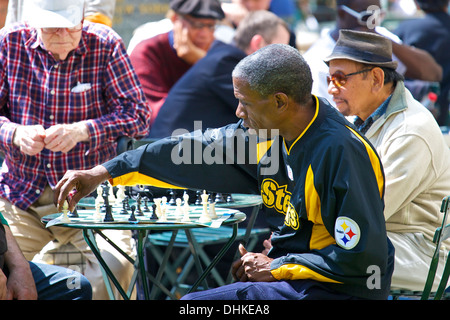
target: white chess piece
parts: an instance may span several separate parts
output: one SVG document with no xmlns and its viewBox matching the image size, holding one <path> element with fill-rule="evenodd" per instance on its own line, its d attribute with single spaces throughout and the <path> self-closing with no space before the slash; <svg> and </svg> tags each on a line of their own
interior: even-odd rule
<svg viewBox="0 0 450 320">
<path fill-rule="evenodd" d="M 183 198 L 184 202 L 183 209 L 183 216 L 182 221 L 185 222 L 190 222 L 190 218 L 189 213 L 190 213 L 189 202 L 189 195 L 186 193 L 184 193 Z"/>
<path fill-rule="evenodd" d="M 109 184 L 109 189 L 108 200 L 110 204 L 112 204 L 116 203 L 117 199 L 115 195 L 114 194 L 114 190 L 112 184 Z"/>
<path fill-rule="evenodd" d="M 211 203 L 210 202 L 209 209 L 209 215 L 211 219 L 217 219 L 218 217 L 216 213 L 215 206 L 215 202 Z"/>
<path fill-rule="evenodd" d="M 182 201 L 181 198 L 177 198 L 176 201 L 176 209 L 174 215 L 177 220 L 181 219 L 183 215 L 183 211 L 181 205 Z"/>
<path fill-rule="evenodd" d="M 70 218 L 68 216 L 68 204 L 65 200 L 64 202 L 63 207 L 63 215 L 61 221 L 61 222 L 66 223 L 67 223 L 71 222 Z"/>
<path fill-rule="evenodd" d="M 99 198 L 98 198 L 96 198 L 95 203 L 95 212 L 93 216 L 94 221 L 100 221 L 102 220 L 102 216 L 100 210 L 101 207 L 103 203 L 103 199 L 101 199 L 101 202 Z"/>
<path fill-rule="evenodd" d="M 167 222 L 167 218 L 166 214 L 167 210 L 167 205 L 163 205 L 162 207 L 161 205 L 161 214 L 158 220 L 158 222 Z"/>
<path fill-rule="evenodd" d="M 199 222 L 203 223 L 206 222 L 210 222 L 211 220 L 211 219 L 208 212 L 208 199 L 209 195 L 207 194 L 206 193 L 205 189 L 203 193 L 201 196 L 203 208 L 202 213 L 199 219 Z"/>
<path fill-rule="evenodd" d="M 161 216 L 161 210 L 162 212 L 161 205 L 161 198 L 156 198 L 155 197 L 154 202 L 156 206 L 156 214 L 158 218 Z"/>
</svg>

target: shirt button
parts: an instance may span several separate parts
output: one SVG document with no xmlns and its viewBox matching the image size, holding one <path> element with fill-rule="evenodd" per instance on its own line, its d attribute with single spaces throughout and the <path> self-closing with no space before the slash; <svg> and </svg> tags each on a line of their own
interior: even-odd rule
<svg viewBox="0 0 450 320">
<path fill-rule="evenodd" d="M 55 90 L 51 90 L 50 93 L 53 95 L 55 95 Z"/>
<path fill-rule="evenodd" d="M 36 190 L 35 192 L 36 194 L 40 194 L 42 192 L 40 190 Z"/>
<path fill-rule="evenodd" d="M 53 120 L 54 118 L 53 114 L 52 116 L 51 114 L 49 117 L 50 120 Z"/>
<path fill-rule="evenodd" d="M 47 168 L 51 168 L 51 164 L 49 163 L 45 166 L 47 166 Z"/>
</svg>

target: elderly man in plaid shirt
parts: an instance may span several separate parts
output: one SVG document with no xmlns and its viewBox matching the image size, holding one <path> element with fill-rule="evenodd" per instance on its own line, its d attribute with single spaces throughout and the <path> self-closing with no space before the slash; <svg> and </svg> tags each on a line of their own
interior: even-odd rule
<svg viewBox="0 0 450 320">
<path fill-rule="evenodd" d="M 61 243 L 71 243 L 87 255 L 86 276 L 92 284 L 94 300 L 108 298 L 98 263 L 84 241 L 81 231 L 75 229 L 55 228 L 45 229 L 39 220 L 42 216 L 55 212 L 52 189 L 67 170 L 74 169 L 90 168 L 111 158 L 116 155 L 117 139 L 122 136 L 141 138 L 147 136 L 151 112 L 130 62 L 121 38 L 113 31 L 102 25 L 83 21 L 84 0 L 30 0 L 24 7 L 24 22 L 2 29 L 0 33 L 0 150 L 5 156 L 0 176 L 0 208 L 27 259 L 32 259 L 49 241 L 56 240 Z M 110 267 L 124 285 L 130 280 L 132 269 L 124 259 L 108 255 Z M 113 231 L 112 237 L 131 252 L 131 235 L 118 231 Z"/>
</svg>

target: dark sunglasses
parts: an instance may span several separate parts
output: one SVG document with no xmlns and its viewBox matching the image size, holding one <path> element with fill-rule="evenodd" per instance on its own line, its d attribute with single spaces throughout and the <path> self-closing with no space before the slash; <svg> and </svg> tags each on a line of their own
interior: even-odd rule
<svg viewBox="0 0 450 320">
<path fill-rule="evenodd" d="M 329 85 L 331 81 L 338 88 L 339 88 L 345 85 L 348 79 L 348 77 L 366 72 L 370 71 L 374 68 L 369 68 L 371 69 L 364 69 L 357 72 L 346 74 L 340 71 L 337 71 L 331 75 L 327 75 L 327 84 Z"/>
</svg>

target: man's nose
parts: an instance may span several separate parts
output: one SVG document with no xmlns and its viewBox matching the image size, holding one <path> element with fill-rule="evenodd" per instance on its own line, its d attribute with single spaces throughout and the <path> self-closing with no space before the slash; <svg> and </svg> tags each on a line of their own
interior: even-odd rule
<svg viewBox="0 0 450 320">
<path fill-rule="evenodd" d="M 241 104 L 239 103 L 235 113 L 237 117 L 241 119 L 245 119 L 246 118 L 246 114 Z"/>
</svg>

